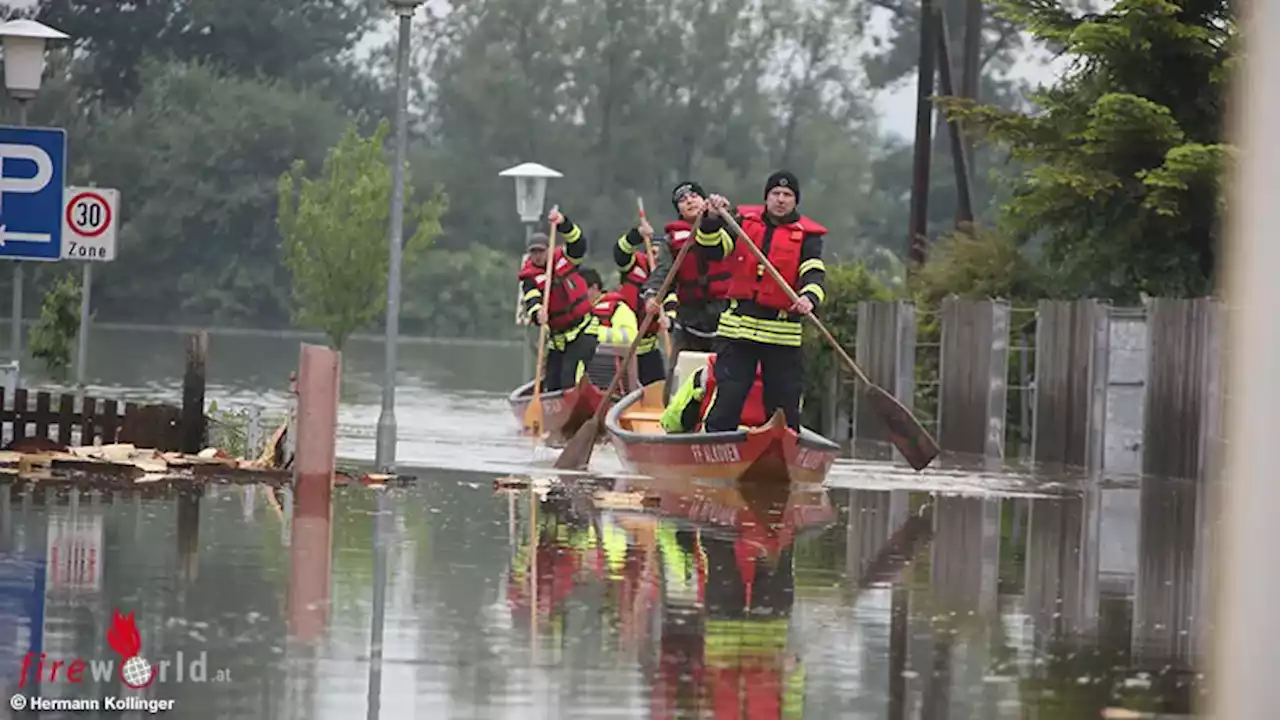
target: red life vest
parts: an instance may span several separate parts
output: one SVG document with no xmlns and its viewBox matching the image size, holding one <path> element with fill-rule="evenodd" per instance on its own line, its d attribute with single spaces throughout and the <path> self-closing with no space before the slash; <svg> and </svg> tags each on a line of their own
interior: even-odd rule
<svg viewBox="0 0 1280 720">
<path fill-rule="evenodd" d="M 618 292 L 611 291 L 603 294 L 598 298 L 591 311 L 599 321 L 602 326 L 607 327 L 611 327 L 611 320 L 619 304 L 625 301 L 623 295 Z"/>
<path fill-rule="evenodd" d="M 792 288 L 798 291 L 802 246 L 806 235 L 826 235 L 828 229 L 803 215 L 797 221 L 773 227 L 770 237 L 765 237 L 767 227 L 765 223 L 763 206 L 741 206 L 739 210 L 742 229 L 755 245 L 763 250 L 766 256 Z M 787 295 L 760 265 L 747 248 L 737 248 L 733 256 L 732 278 L 727 294 L 729 299 L 750 300 L 764 307 L 781 311 L 789 309 L 792 303 Z"/>
<path fill-rule="evenodd" d="M 555 250 L 553 277 L 550 298 L 543 297 L 543 301 L 548 313 L 548 325 L 551 330 L 560 331 L 572 329 L 590 312 L 585 281 L 560 247 Z M 534 265 L 531 260 L 527 260 L 517 276 L 521 281 L 533 279 L 539 290 L 545 291 L 545 268 Z"/>
<path fill-rule="evenodd" d="M 634 255 L 635 260 L 630 270 L 625 273 L 621 273 L 621 281 L 618 293 L 626 304 L 631 308 L 636 315 L 638 324 L 643 324 L 644 313 L 642 296 L 644 284 L 649 280 L 651 269 L 648 254 L 644 251 L 637 251 Z M 659 323 L 655 320 L 644 333 L 646 337 L 656 335 L 659 329 Z"/>
<path fill-rule="evenodd" d="M 710 262 L 700 255 L 696 248 L 690 251 L 695 257 L 686 259 L 678 270 L 675 282 L 678 302 L 682 304 L 703 302 L 725 298 L 728 290 L 733 266 L 731 257 L 720 261 Z M 665 226 L 670 248 L 674 256 L 688 242 L 695 242 L 693 226 L 683 220 L 676 220 Z"/>
<path fill-rule="evenodd" d="M 739 424 L 754 427 L 763 426 L 767 421 L 763 397 L 763 384 L 758 365 L 754 381 L 742 409 Z M 706 414 L 710 407 L 716 388 L 714 369 L 715 365 L 715 354 L 709 354 L 704 375 L 704 391 L 700 411 L 700 418 L 705 418 Z"/>
</svg>

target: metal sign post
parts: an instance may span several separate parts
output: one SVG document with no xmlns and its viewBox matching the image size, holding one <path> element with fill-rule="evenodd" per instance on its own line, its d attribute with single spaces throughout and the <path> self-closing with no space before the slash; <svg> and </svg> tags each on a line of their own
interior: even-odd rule
<svg viewBox="0 0 1280 720">
<path fill-rule="evenodd" d="M 76 384 L 82 391 L 85 387 L 87 362 L 93 264 L 97 262 L 110 262 L 116 258 L 117 233 L 120 192 L 115 189 L 73 187 L 65 189 L 61 225 L 63 244 L 61 258 L 83 262 L 76 369 Z"/>
</svg>

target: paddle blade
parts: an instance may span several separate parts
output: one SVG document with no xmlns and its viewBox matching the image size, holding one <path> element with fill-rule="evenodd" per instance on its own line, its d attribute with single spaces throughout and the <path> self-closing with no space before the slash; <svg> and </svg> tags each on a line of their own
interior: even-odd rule
<svg viewBox="0 0 1280 720">
<path fill-rule="evenodd" d="M 599 418 L 593 417 L 582 425 L 565 446 L 559 457 L 553 465 L 555 469 L 570 470 L 586 470 L 597 440 L 600 428 Z"/>
<path fill-rule="evenodd" d="M 524 432 L 529 435 L 539 437 L 543 434 L 544 426 L 544 421 L 543 406 L 540 398 L 535 398 L 526 409 L 523 422 Z"/>
<path fill-rule="evenodd" d="M 910 411 L 884 389 L 874 385 L 864 385 L 864 396 L 884 423 L 892 443 L 916 471 L 922 470 L 939 454 L 940 450 L 934 438 L 927 432 Z"/>
</svg>

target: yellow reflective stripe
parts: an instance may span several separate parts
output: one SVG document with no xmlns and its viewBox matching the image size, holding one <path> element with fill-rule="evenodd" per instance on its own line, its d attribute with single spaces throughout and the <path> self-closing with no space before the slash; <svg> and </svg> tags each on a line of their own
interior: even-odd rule
<svg viewBox="0 0 1280 720">
<path fill-rule="evenodd" d="M 652 351 L 657 348 L 657 336 L 647 336 L 640 341 L 637 346 L 637 356 L 639 356 Z"/>
<path fill-rule="evenodd" d="M 798 276 L 802 276 L 807 272 L 814 270 L 821 270 L 825 272 L 825 264 L 822 258 L 813 258 L 802 262 L 799 266 L 798 271 Z"/>
<path fill-rule="evenodd" d="M 618 243 L 619 248 L 624 252 L 632 256 L 632 264 L 634 264 L 634 254 L 637 250 L 637 247 L 631 244 L 628 239 L 629 233 L 627 233 L 620 237 Z M 626 268 L 629 269 L 630 265 Z"/>
<path fill-rule="evenodd" d="M 717 332 L 718 336 L 730 339 L 743 339 L 772 344 L 797 347 L 801 345 L 803 340 L 803 325 L 797 320 L 772 320 L 738 315 L 731 309 L 721 313 Z"/>
<path fill-rule="evenodd" d="M 811 283 L 806 285 L 801 288 L 798 294 L 810 293 L 814 295 L 819 303 L 824 302 L 826 298 L 824 289 L 820 285 Z"/>
<path fill-rule="evenodd" d="M 571 342 L 584 332 L 590 333 L 592 325 L 596 320 L 593 315 L 587 314 L 583 319 L 576 327 L 558 333 L 554 331 L 549 333 L 548 344 L 554 349 L 562 352 L 566 348 L 568 343 Z M 580 379 L 583 369 L 583 363 L 579 363 L 578 379 Z"/>
<path fill-rule="evenodd" d="M 542 307 L 540 303 L 536 303 L 529 307 L 528 312 L 529 318 L 534 318 Z"/>
<path fill-rule="evenodd" d="M 703 233 L 700 228 L 695 234 L 696 242 L 700 245 L 707 247 L 715 247 L 718 245 L 722 247 L 726 257 L 733 253 L 734 242 L 731 236 L 723 229 L 718 230 L 716 233 L 710 234 Z"/>
<path fill-rule="evenodd" d="M 798 663 L 794 669 L 786 675 L 784 683 L 783 711 L 782 716 L 784 720 L 800 720 L 803 716 L 805 683 L 806 677 L 804 666 Z"/>
<path fill-rule="evenodd" d="M 777 619 L 706 620 L 705 633 L 705 659 L 708 664 L 728 663 L 735 664 L 745 656 L 775 655 L 784 651 L 788 644 L 789 621 L 786 617 Z"/>
<path fill-rule="evenodd" d="M 625 531 L 615 525 L 607 525 L 602 542 L 607 563 L 611 572 L 612 578 L 619 579 L 624 568 L 628 546 L 628 539 Z"/>
<path fill-rule="evenodd" d="M 561 235 L 566 245 L 575 243 L 581 239 L 582 235 L 581 228 L 574 224 L 570 231 Z M 571 257 L 570 260 L 574 260 Z"/>
<path fill-rule="evenodd" d="M 602 344 L 619 345 L 629 345 L 632 341 L 634 334 L 630 329 L 623 327 L 606 327 L 600 326 L 596 334 Z"/>
<path fill-rule="evenodd" d="M 757 331 L 740 328 L 726 328 L 722 325 L 716 336 L 724 339 L 745 340 L 787 347 L 799 347 L 803 345 L 801 336 L 789 337 L 781 337 Z"/>
<path fill-rule="evenodd" d="M 535 297 L 540 297 L 541 293 L 541 289 L 536 287 L 524 293 L 521 300 L 527 300 L 531 299 Z"/>
</svg>

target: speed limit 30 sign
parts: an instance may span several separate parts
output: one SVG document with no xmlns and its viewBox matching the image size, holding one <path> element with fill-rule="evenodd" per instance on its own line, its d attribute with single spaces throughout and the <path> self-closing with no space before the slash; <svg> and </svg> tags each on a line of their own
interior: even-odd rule
<svg viewBox="0 0 1280 720">
<path fill-rule="evenodd" d="M 119 200 L 119 191 L 115 189 L 72 187 L 65 189 L 64 199 L 62 259 L 107 262 L 115 259 Z"/>
</svg>

